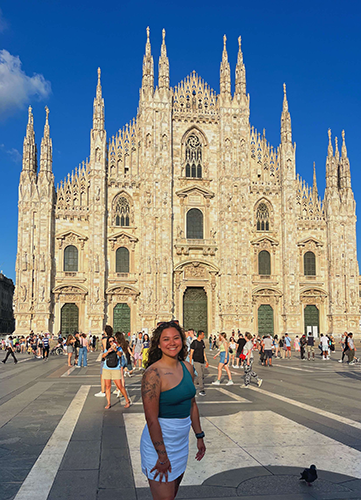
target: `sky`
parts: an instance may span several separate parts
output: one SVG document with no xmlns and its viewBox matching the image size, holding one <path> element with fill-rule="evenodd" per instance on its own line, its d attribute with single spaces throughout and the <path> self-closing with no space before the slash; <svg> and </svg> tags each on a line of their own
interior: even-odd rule
<svg viewBox="0 0 361 500">
<path fill-rule="evenodd" d="M 276 148 L 280 141 L 280 120 L 283 96 L 283 83 L 287 83 L 287 93 L 292 122 L 293 139 L 296 143 L 296 172 L 312 186 L 313 161 L 316 165 L 319 194 L 323 197 L 325 182 L 325 166 L 329 127 L 340 140 L 342 129 L 346 131 L 346 142 L 351 165 L 351 179 L 357 205 L 357 212 L 361 210 L 361 192 L 356 188 L 361 180 L 361 101 L 360 97 L 361 65 L 361 1 L 281 0 L 188 2 L 109 0 L 98 1 L 62 0 L 1 0 L 0 5 L 0 271 L 15 281 L 15 264 L 17 244 L 17 218 L 18 186 L 21 169 L 22 146 L 27 120 L 27 106 L 33 106 L 36 140 L 39 152 L 44 125 L 46 104 L 50 110 L 50 127 L 53 144 L 53 169 L 56 185 L 89 155 L 90 133 L 98 65 L 101 69 L 107 134 L 112 136 L 136 115 L 138 103 L 147 26 L 150 27 L 156 79 L 162 27 L 166 29 L 166 41 L 170 67 L 170 86 L 174 86 L 194 70 L 218 93 L 219 89 L 219 70 L 223 45 L 223 35 L 227 34 L 227 47 L 233 82 L 238 48 L 237 36 L 242 35 L 242 44 L 247 80 L 247 90 L 251 98 L 251 124 L 261 132 L 265 129 L 267 140 Z M 361 222 L 357 222 L 358 247 L 361 252 Z"/>
</svg>

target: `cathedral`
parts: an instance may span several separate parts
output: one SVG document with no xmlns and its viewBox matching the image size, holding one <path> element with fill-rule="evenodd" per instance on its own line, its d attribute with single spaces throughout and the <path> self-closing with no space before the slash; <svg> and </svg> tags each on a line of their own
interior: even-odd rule
<svg viewBox="0 0 361 500">
<path fill-rule="evenodd" d="M 99 69 L 93 109 L 93 124 L 90 134 L 90 155 L 55 188 L 53 170 L 48 108 L 41 145 L 39 169 L 31 107 L 24 141 L 22 170 L 19 187 L 19 212 L 14 309 L 17 334 L 48 332 L 65 334 L 77 331 L 99 334 L 108 323 L 117 331 L 130 332 L 153 328 L 157 322 L 176 318 L 187 329 L 202 329 L 208 334 L 235 329 L 262 334 L 302 333 L 311 329 L 320 333 L 359 332 L 359 275 L 356 246 L 356 214 L 344 131 L 340 146 L 328 130 L 329 140 L 326 161 L 326 187 L 323 201 L 318 194 L 315 169 L 312 188 L 296 172 L 295 145 L 292 141 L 291 121 L 285 84 L 280 127 L 280 144 L 274 148 L 250 123 L 250 99 L 246 89 L 246 75 L 240 37 L 233 96 L 225 36 L 220 67 L 220 88 L 218 94 L 194 71 L 174 87 L 170 87 L 169 69 L 164 30 L 158 66 L 158 82 L 154 83 L 154 65 L 148 27 L 138 111 L 135 118 L 112 136 L 108 136 L 105 127 L 105 110 Z"/>
</svg>

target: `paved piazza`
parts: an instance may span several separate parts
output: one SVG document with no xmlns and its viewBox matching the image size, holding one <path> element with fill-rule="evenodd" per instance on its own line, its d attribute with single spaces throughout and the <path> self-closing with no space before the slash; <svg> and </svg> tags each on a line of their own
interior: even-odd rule
<svg viewBox="0 0 361 500">
<path fill-rule="evenodd" d="M 226 386 L 224 378 L 220 387 L 210 386 L 216 375 L 216 362 L 207 370 L 206 385 L 207 396 L 198 400 L 207 447 L 206 457 L 200 462 L 195 462 L 195 440 L 191 434 L 189 463 L 178 497 L 182 499 L 208 498 L 212 500 L 230 498 L 255 499 L 361 499 L 361 365 L 350 366 L 337 362 L 339 351 L 331 361 L 323 362 L 319 357 L 313 362 L 302 362 L 298 359 L 276 360 L 272 368 L 255 365 L 255 369 L 264 381 L 261 388 L 241 389 L 241 371 L 232 369 L 235 386 Z M 16 366 L 10 359 L 6 365 L 0 364 L 0 500 L 82 500 L 128 499 L 151 500 L 151 495 L 140 469 L 139 441 L 144 422 L 140 392 L 140 374 L 126 381 L 133 403 L 129 410 L 123 410 L 124 399 L 119 402 L 112 394 L 114 406 L 108 411 L 104 409 L 106 399 L 93 397 L 100 387 L 98 353 L 90 353 L 88 368 L 67 370 L 65 355 L 52 357 L 47 361 L 30 359 L 27 355 L 21 355 Z M 311 488 L 298 480 L 299 471 L 314 462 L 319 470 L 319 480 Z"/>
</svg>

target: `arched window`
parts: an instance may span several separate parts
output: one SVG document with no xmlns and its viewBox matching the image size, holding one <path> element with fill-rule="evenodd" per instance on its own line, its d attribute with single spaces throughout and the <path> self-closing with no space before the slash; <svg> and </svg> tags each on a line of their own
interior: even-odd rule
<svg viewBox="0 0 361 500">
<path fill-rule="evenodd" d="M 260 203 L 258 206 L 256 214 L 257 226 L 257 231 L 269 231 L 269 211 L 265 203 Z"/>
<path fill-rule="evenodd" d="M 129 273 L 129 251 L 126 247 L 121 247 L 117 249 L 116 254 L 116 272 L 119 273 Z"/>
<path fill-rule="evenodd" d="M 202 178 L 202 147 L 201 143 L 199 139 L 195 134 L 191 134 L 186 141 L 185 152 L 186 173 L 186 177 Z"/>
<path fill-rule="evenodd" d="M 268 251 L 264 250 L 258 253 L 258 274 L 261 275 L 271 275 L 271 263 L 270 254 Z"/>
<path fill-rule="evenodd" d="M 315 255 L 313 252 L 309 251 L 304 254 L 304 275 L 309 276 L 316 276 L 316 260 Z"/>
<path fill-rule="evenodd" d="M 130 206 L 128 200 L 124 197 L 119 197 L 116 202 L 115 207 L 115 225 L 124 227 L 130 225 Z"/>
<path fill-rule="evenodd" d="M 78 270 L 78 250 L 75 246 L 71 245 L 70 245 L 65 248 L 64 253 L 64 272 L 77 272 Z"/>
<path fill-rule="evenodd" d="M 203 239 L 203 214 L 200 209 L 192 208 L 187 213 L 187 239 Z"/>
</svg>

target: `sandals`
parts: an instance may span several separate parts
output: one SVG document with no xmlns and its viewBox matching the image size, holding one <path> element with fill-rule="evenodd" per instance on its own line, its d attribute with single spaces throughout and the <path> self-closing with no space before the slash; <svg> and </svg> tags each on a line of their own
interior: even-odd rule
<svg viewBox="0 0 361 500">
<path fill-rule="evenodd" d="M 104 408 L 106 409 L 110 409 L 111 408 L 111 404 L 109 404 Z"/>
<path fill-rule="evenodd" d="M 131 405 L 132 407 L 132 403 L 130 399 L 129 400 L 124 407 L 124 409 L 126 409 L 130 408 Z"/>
</svg>

